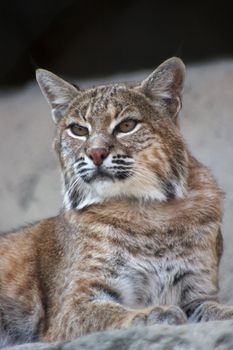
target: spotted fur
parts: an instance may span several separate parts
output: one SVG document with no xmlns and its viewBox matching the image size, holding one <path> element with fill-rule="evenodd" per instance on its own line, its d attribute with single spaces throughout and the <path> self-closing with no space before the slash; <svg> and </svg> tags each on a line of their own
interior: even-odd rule
<svg viewBox="0 0 233 350">
<path fill-rule="evenodd" d="M 233 318 L 233 307 L 218 304 L 218 268 L 222 250 L 221 224 L 223 195 L 209 171 L 191 155 L 180 133 L 178 121 L 185 72 L 183 63 L 177 58 L 172 58 L 161 65 L 143 82 L 135 84 L 117 84 L 81 90 L 44 70 L 37 71 L 37 78 L 42 91 L 50 104 L 57 131 L 54 146 L 59 158 L 63 179 L 64 206 L 59 215 L 42 221 L 18 231 L 2 235 L 0 239 L 0 332 L 2 344 L 38 340 L 66 340 L 95 331 L 161 323 L 173 324 Z M 136 120 L 135 127 L 127 132 L 119 132 L 119 124 L 126 120 Z M 86 128 L 87 136 L 78 136 L 72 133 L 74 123 Z"/>
</svg>

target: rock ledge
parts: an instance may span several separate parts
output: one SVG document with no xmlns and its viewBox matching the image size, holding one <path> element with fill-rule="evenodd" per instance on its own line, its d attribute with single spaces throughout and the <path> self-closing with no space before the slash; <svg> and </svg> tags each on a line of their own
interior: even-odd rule
<svg viewBox="0 0 233 350">
<path fill-rule="evenodd" d="M 131 328 L 125 330 L 107 331 L 84 336 L 72 341 L 68 342 L 42 343 L 36 343 L 19 345 L 5 348 L 5 350 L 56 350 L 202 350 L 233 350 L 233 320 L 227 321 L 218 321 L 194 324 L 190 324 L 181 326 L 173 326 L 161 325 L 145 327 Z"/>
</svg>

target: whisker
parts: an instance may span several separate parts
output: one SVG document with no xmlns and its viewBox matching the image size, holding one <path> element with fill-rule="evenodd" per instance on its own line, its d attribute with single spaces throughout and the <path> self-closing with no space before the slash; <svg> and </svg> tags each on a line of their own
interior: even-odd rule
<svg viewBox="0 0 233 350">
<path fill-rule="evenodd" d="M 131 165 L 135 162 L 130 161 L 132 162 L 124 161 L 126 160 L 117 159 L 113 159 L 112 162 L 114 164 L 130 165 Z"/>
<path fill-rule="evenodd" d="M 78 175 L 79 173 L 80 175 L 86 172 L 87 170 L 87 172 L 95 169 L 89 168 L 83 168 L 85 169 L 81 169 L 78 171 Z"/>
<path fill-rule="evenodd" d="M 75 167 L 78 169 L 88 164 L 86 163 L 88 162 L 84 162 L 83 160 L 83 162 L 75 164 Z"/>
<path fill-rule="evenodd" d="M 72 183 L 71 184 L 71 185 L 68 190 L 68 194 L 69 194 L 73 191 L 74 187 L 78 184 L 79 180 L 78 178 Z"/>
<path fill-rule="evenodd" d="M 77 159 L 74 163 L 75 164 L 81 161 L 84 161 L 84 157 L 81 157 Z"/>
<path fill-rule="evenodd" d="M 110 169 L 123 170 L 129 170 L 133 168 L 129 166 L 109 166 L 107 167 L 106 168 L 106 169 Z"/>
</svg>

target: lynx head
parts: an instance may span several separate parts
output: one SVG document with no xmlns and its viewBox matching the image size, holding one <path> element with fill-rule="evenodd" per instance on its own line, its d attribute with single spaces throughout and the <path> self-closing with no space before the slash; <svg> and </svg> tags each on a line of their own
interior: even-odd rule
<svg viewBox="0 0 233 350">
<path fill-rule="evenodd" d="M 58 154 L 62 170 L 64 187 L 64 205 L 66 209 L 75 208 L 81 209 L 94 203 L 100 203 L 114 197 L 146 200 L 166 201 L 175 197 L 182 197 L 185 191 L 186 182 L 187 154 L 185 144 L 180 134 L 177 121 L 178 113 L 181 107 L 181 98 L 185 73 L 184 65 L 179 58 L 171 58 L 162 64 L 142 82 L 137 84 L 116 84 L 103 86 L 82 90 L 63 80 L 52 73 L 41 69 L 37 70 L 37 79 L 43 93 L 51 106 L 53 119 L 57 126 L 57 135 L 55 141 L 55 149 Z"/>
</svg>

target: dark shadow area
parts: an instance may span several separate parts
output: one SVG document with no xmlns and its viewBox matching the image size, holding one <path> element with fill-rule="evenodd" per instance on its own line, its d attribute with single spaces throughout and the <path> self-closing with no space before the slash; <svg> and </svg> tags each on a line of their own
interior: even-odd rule
<svg viewBox="0 0 233 350">
<path fill-rule="evenodd" d="M 161 1 L 125 0 L 113 1 L 101 0 L 97 1 L 63 0 L 42 0 L 38 1 L 26 0 L 14 0 L 10 1 L 2 0 L 0 4 L 0 44 L 1 48 L 0 63 L 0 81 L 1 87 L 11 86 L 24 83 L 33 78 L 35 68 L 39 66 L 50 70 L 58 74 L 79 77 L 101 76 L 114 73 L 154 67 L 163 60 L 174 55 L 182 57 L 186 63 L 222 57 L 229 57 L 233 55 L 233 29 L 232 12 L 230 6 L 224 1 L 216 3 L 207 0 L 201 3 L 184 1 Z"/>
</svg>

